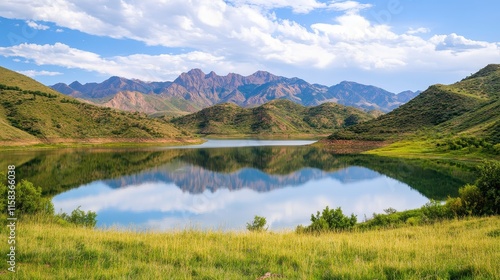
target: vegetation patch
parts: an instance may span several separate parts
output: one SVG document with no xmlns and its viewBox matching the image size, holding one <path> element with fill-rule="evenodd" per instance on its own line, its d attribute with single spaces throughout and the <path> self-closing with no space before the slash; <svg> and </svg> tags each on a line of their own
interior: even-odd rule
<svg viewBox="0 0 500 280">
<path fill-rule="evenodd" d="M 242 108 L 232 103 L 219 104 L 202 110 L 196 113 L 172 119 L 172 123 L 178 127 L 188 130 L 193 133 L 208 135 L 274 135 L 326 134 L 330 133 L 332 129 L 349 126 L 369 120 L 373 118 L 370 114 L 354 108 L 340 105 L 333 103 L 325 103 L 315 107 L 305 107 L 288 100 L 275 100 L 255 108 Z"/>
</svg>

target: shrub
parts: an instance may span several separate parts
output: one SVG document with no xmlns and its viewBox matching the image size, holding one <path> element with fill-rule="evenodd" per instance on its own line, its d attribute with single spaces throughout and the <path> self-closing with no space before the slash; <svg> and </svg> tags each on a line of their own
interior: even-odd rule
<svg viewBox="0 0 500 280">
<path fill-rule="evenodd" d="M 37 213 L 53 215 L 54 211 L 53 205 L 49 198 L 42 197 L 42 191 L 40 187 L 36 187 L 30 182 L 26 180 L 21 180 L 23 181 L 17 183 L 15 190 L 15 206 L 16 214 L 22 215 L 25 214 L 39 214 Z M 8 188 L 2 181 L 0 184 L 0 205 L 2 213 L 6 213 L 7 209 L 7 196 Z M 2 174 L 2 179 L 5 179 L 5 175 Z"/>
<path fill-rule="evenodd" d="M 446 202 L 446 207 L 452 212 L 455 217 L 461 217 L 467 214 L 466 213 L 462 201 L 460 197 L 454 197 L 456 198 L 449 197 Z"/>
<path fill-rule="evenodd" d="M 492 215 L 500 214 L 500 163 L 496 162 L 486 162 L 483 166 L 479 168 L 479 177 L 476 183 L 477 186 L 481 192 L 484 199 L 483 214 Z"/>
<path fill-rule="evenodd" d="M 427 222 L 431 222 L 444 220 L 445 219 L 450 218 L 454 215 L 453 214 L 446 205 L 442 205 L 439 201 L 433 200 L 431 198 L 430 202 L 427 203 L 421 208 L 423 216 L 423 220 Z"/>
<path fill-rule="evenodd" d="M 459 197 L 461 201 L 464 212 L 469 215 L 481 215 L 483 212 L 485 201 L 483 195 L 478 187 L 474 185 L 467 184 L 467 185 L 459 189 Z"/>
<path fill-rule="evenodd" d="M 95 212 L 91 211 L 85 212 L 81 210 L 79 205 L 79 207 L 72 211 L 71 215 L 69 215 L 65 213 L 58 214 L 57 217 L 58 217 L 65 221 L 73 224 L 82 226 L 87 227 L 95 227 L 97 221 L 96 219 L 97 215 Z"/>
<path fill-rule="evenodd" d="M 269 228 L 268 227 L 264 228 L 265 227 L 267 222 L 265 217 L 258 216 L 256 215 L 252 223 L 247 223 L 247 224 L 246 228 L 250 231 L 265 231 Z"/>
<path fill-rule="evenodd" d="M 323 231 L 342 230 L 346 230 L 352 228 L 356 224 L 357 220 L 356 216 L 352 213 L 350 217 L 344 215 L 340 207 L 335 209 L 331 209 L 327 206 L 320 214 L 319 210 L 316 215 L 311 215 L 311 225 L 307 228 L 311 231 Z"/>
<path fill-rule="evenodd" d="M 406 220 L 406 224 L 413 226 L 419 225 L 421 223 L 421 219 L 418 217 L 411 217 Z"/>
</svg>

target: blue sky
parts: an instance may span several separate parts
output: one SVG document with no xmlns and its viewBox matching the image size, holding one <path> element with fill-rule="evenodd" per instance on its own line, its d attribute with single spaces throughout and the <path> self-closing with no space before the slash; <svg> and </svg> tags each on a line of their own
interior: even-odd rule
<svg viewBox="0 0 500 280">
<path fill-rule="evenodd" d="M 180 74 L 199 67 L 206 73 L 213 71 L 222 76 L 231 72 L 249 75 L 260 69 L 285 77 L 299 77 L 311 83 L 318 83 L 330 86 L 346 80 L 375 85 L 394 92 L 424 89 L 435 83 L 453 83 L 491 63 L 500 63 L 500 16 L 500 1 L 494 0 L 467 1 L 391 0 L 358 1 L 282 0 L 166 0 L 102 0 L 98 1 L 44 0 L 35 1 L 9 0 L 0 2 L 0 65 L 30 76 L 47 85 L 63 82 L 100 82 L 113 75 L 150 81 L 172 81 Z"/>
</svg>

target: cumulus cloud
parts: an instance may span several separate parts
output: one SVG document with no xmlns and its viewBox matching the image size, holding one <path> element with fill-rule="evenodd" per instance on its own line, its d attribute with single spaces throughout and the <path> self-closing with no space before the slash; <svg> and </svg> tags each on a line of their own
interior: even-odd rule
<svg viewBox="0 0 500 280">
<path fill-rule="evenodd" d="M 103 57 L 95 53 L 73 48 L 65 44 L 61 43 L 40 45 L 24 43 L 16 46 L 8 47 L 0 47 L 0 55 L 8 57 L 22 57 L 31 61 L 38 65 L 55 65 L 67 68 L 78 69 L 97 72 L 106 75 L 115 75 L 149 81 L 174 79 L 179 73 L 179 70 L 183 71 L 187 71 L 193 68 L 212 69 L 223 71 L 230 69 L 236 72 L 236 68 L 245 70 L 249 67 L 244 64 L 239 64 L 227 61 L 221 56 L 216 56 L 206 53 L 197 51 L 176 55 L 163 54 L 159 55 L 136 54 L 128 56 Z"/>
<path fill-rule="evenodd" d="M 444 50 L 463 51 L 473 49 L 481 49 L 486 48 L 492 44 L 486 43 L 488 42 L 475 41 L 467 39 L 454 33 L 447 35 L 435 35 L 429 40 L 436 45 L 436 50 Z"/>
<path fill-rule="evenodd" d="M 180 54 L 147 55 L 139 54 L 126 56 L 102 57 L 98 54 L 72 47 L 67 42 L 44 45 L 24 44 L 0 49 L 0 55 L 29 59 L 40 65 L 57 65 L 62 67 L 83 69 L 109 75 L 119 75 L 150 80 L 173 78 L 181 72 L 196 67 L 221 73 L 235 72 L 246 74 L 262 69 L 271 71 L 280 69 L 276 74 L 286 75 L 294 68 L 317 77 L 327 70 L 334 71 L 345 68 L 362 70 L 381 69 L 390 71 L 425 68 L 443 69 L 449 65 L 467 65 L 475 70 L 489 63 L 497 61 L 500 50 L 498 43 L 475 41 L 456 34 L 435 35 L 428 39 L 421 35 L 431 31 L 423 27 L 417 27 L 398 33 L 389 25 L 370 21 L 358 11 L 372 7 L 357 1 L 281 0 L 194 0 L 190 1 L 178 0 L 163 1 L 143 0 L 118 1 L 104 0 L 98 5 L 88 1 L 52 0 L 39 0 L 35 6 L 26 0 L 0 2 L 0 16 L 24 19 L 39 26 L 35 21 L 52 22 L 60 28 L 72 29 L 93 35 L 136 40 L 148 45 L 175 48 Z M 289 19 L 280 18 L 274 9 L 290 9 L 299 16 L 317 10 L 332 11 L 332 20 L 324 20 L 305 25 Z"/>
<path fill-rule="evenodd" d="M 293 1 L 285 0 L 230 0 L 229 2 L 236 6 L 248 5 L 260 8 L 268 9 L 283 8 L 290 8 L 296 13 L 308 13 L 316 9 L 323 9 L 329 7 L 325 3 L 319 2 L 315 0 L 297 0 Z"/>
</svg>

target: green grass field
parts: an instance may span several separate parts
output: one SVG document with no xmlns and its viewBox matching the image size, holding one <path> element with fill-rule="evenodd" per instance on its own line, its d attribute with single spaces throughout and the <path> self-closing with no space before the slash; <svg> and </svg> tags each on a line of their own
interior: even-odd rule
<svg viewBox="0 0 500 280">
<path fill-rule="evenodd" d="M 317 235 L 288 232 L 229 232 L 186 230 L 163 233 L 150 232 L 146 233 L 88 229 L 61 225 L 32 218 L 18 222 L 16 254 L 17 268 L 16 274 L 7 271 L 6 261 L 2 261 L 2 278 L 23 279 L 257 279 L 269 272 L 272 279 L 498 279 L 500 275 L 500 217 L 494 217 L 447 221 L 430 225 L 360 232 L 329 233 Z M 7 252 L 7 242 L 2 242 L 2 251 Z M 7 234 L 4 226 L 2 234 Z"/>
</svg>

